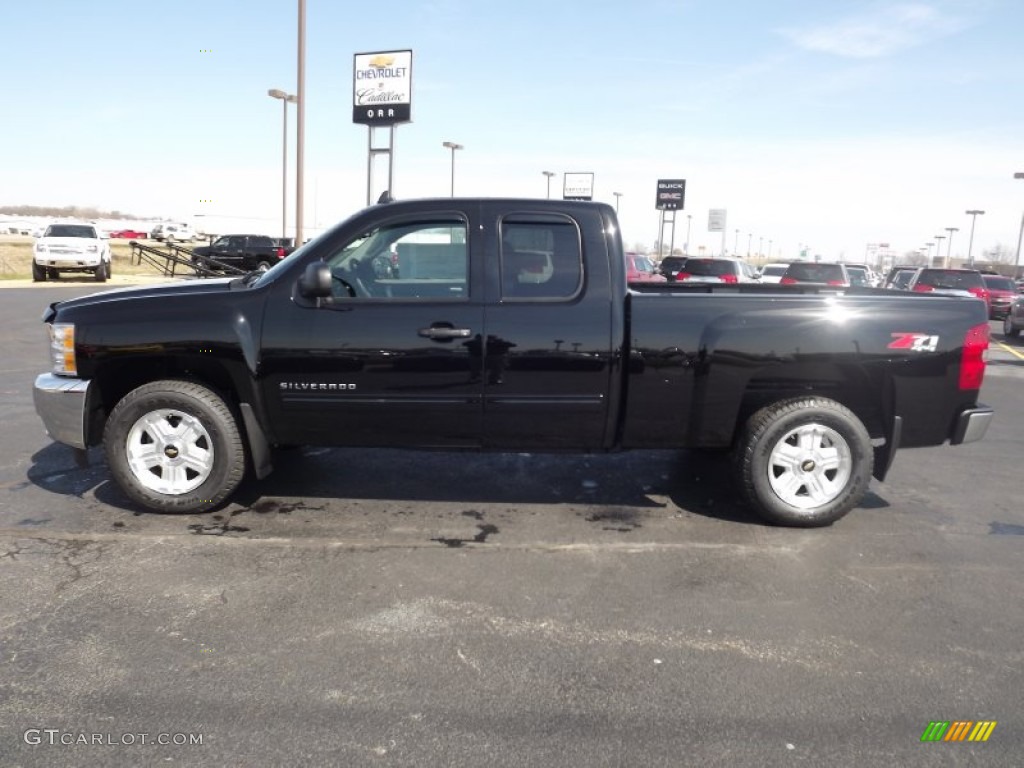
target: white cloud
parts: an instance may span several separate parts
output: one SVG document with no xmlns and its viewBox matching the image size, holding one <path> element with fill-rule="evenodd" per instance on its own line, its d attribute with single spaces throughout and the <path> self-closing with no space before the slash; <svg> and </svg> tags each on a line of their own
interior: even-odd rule
<svg viewBox="0 0 1024 768">
<path fill-rule="evenodd" d="M 804 49 L 850 58 L 874 58 L 887 56 L 957 32 L 966 25 L 966 20 L 944 12 L 934 5 L 925 3 L 901 3 L 876 8 L 864 14 L 844 18 L 832 23 L 801 28 L 783 30 L 783 34 Z"/>
</svg>

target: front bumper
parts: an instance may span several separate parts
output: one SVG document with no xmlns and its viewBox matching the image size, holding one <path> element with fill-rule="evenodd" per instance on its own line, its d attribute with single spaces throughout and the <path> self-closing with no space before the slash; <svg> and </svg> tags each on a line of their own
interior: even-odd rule
<svg viewBox="0 0 1024 768">
<path fill-rule="evenodd" d="M 58 376 L 51 373 L 38 375 L 34 383 L 33 396 L 36 411 L 43 421 L 46 431 L 53 440 L 80 449 L 86 449 L 86 420 L 89 380 Z"/>
<path fill-rule="evenodd" d="M 966 409 L 960 413 L 956 420 L 950 442 L 953 445 L 977 441 L 983 438 L 994 415 L 994 411 L 991 407 L 980 405 Z"/>
</svg>

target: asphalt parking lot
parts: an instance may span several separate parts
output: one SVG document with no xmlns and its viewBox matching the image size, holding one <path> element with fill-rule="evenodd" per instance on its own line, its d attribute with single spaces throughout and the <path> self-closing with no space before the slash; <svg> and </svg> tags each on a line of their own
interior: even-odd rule
<svg viewBox="0 0 1024 768">
<path fill-rule="evenodd" d="M 0 665 L 0 766 L 154 765 L 631 766 L 888 766 L 1019 765 L 1023 749 L 1024 506 L 1018 489 L 1024 445 L 1024 342 L 1003 340 L 996 323 L 982 400 L 996 408 L 997 418 L 981 443 L 902 451 L 886 483 L 875 483 L 863 506 L 829 529 L 806 531 L 764 527 L 737 503 L 725 462 L 684 452 L 640 452 L 590 457 L 301 449 L 282 455 L 269 479 L 247 482 L 230 506 L 209 516 L 161 516 L 138 512 L 111 482 L 99 450 L 84 468 L 48 439 L 32 407 L 31 382 L 49 366 L 41 312 L 46 302 L 94 291 L 97 286 L 75 283 L 0 290 L 0 332 L 6 364 L 0 375 Z M 932 721 L 997 721 L 987 742 L 922 743 L 921 736 Z"/>
</svg>

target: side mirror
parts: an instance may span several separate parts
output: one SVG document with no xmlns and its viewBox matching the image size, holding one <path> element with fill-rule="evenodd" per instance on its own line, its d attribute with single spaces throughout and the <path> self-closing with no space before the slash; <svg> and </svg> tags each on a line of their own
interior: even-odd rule
<svg viewBox="0 0 1024 768">
<path fill-rule="evenodd" d="M 299 280 L 298 287 L 300 295 L 306 298 L 322 298 L 331 296 L 332 278 L 330 268 L 325 262 L 315 262 L 308 265 Z"/>
</svg>

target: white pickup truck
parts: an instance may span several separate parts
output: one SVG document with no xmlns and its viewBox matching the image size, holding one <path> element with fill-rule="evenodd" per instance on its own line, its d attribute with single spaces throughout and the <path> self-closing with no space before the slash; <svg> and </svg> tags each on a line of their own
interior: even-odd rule
<svg viewBox="0 0 1024 768">
<path fill-rule="evenodd" d="M 96 227 L 90 224 L 50 224 L 36 242 L 33 251 L 32 278 L 36 282 L 59 278 L 60 272 L 88 272 L 93 274 L 97 282 L 105 282 L 111 275 L 111 253 L 108 240 L 100 234 Z"/>
</svg>

